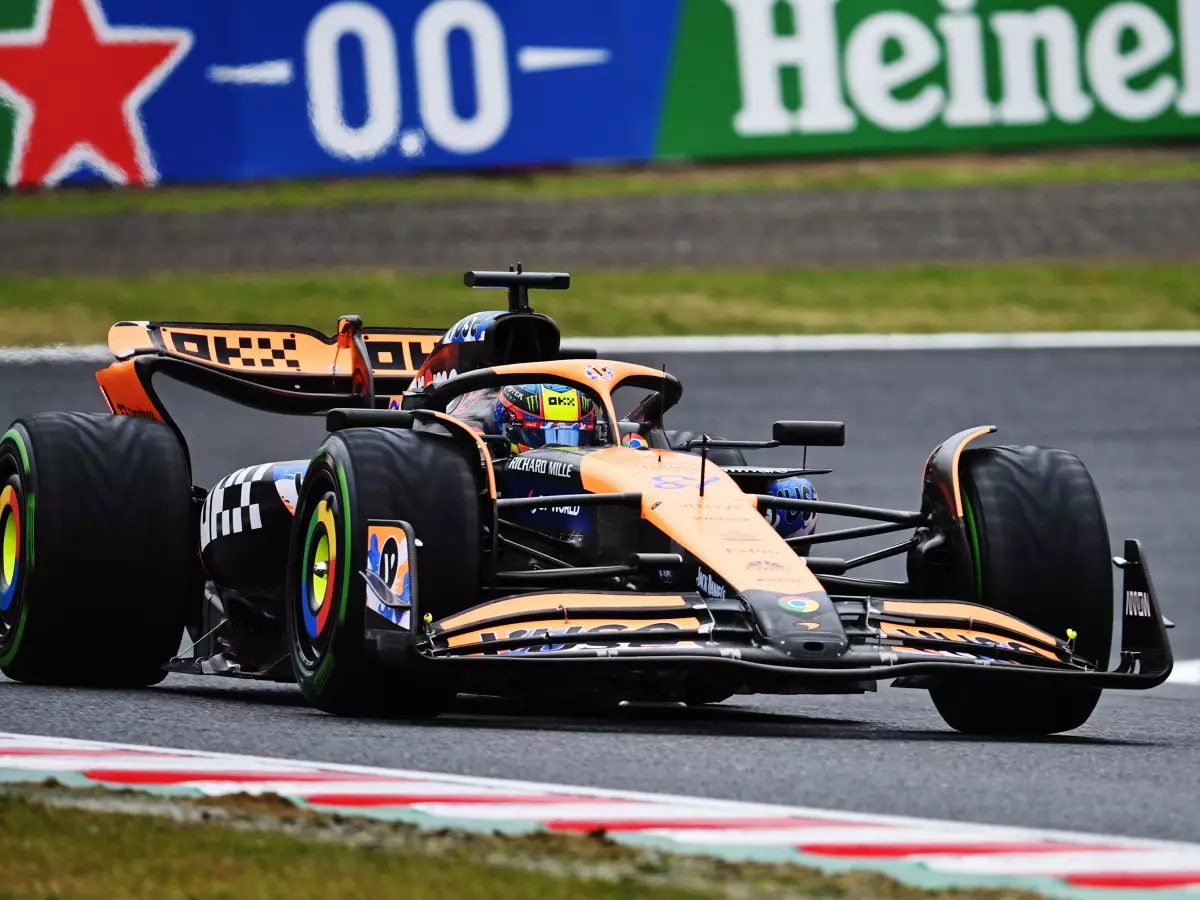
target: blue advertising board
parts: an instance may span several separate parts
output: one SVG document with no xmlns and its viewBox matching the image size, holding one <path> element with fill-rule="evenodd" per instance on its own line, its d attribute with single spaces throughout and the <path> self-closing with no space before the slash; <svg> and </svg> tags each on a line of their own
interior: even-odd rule
<svg viewBox="0 0 1200 900">
<path fill-rule="evenodd" d="M 430 168 L 470 168 L 649 158 L 654 150 L 659 101 L 665 89 L 678 0 L 263 0 L 6 0 L 0 24 L 0 157 L 9 183 L 50 184 L 87 176 L 131 184 L 383 173 Z M 54 71 L 54 86 L 36 76 Z"/>
<path fill-rule="evenodd" d="M 623 0 L 0 0 L 0 180 L 11 185 L 49 185 L 94 177 L 121 184 L 370 175 L 429 169 L 472 169 L 581 163 L 945 150 L 1181 139 L 1200 137 L 1200 0 Z"/>
</svg>

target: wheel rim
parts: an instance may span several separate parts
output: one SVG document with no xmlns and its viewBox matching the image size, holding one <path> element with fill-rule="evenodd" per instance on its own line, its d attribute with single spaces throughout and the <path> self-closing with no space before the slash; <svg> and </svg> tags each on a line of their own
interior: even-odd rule
<svg viewBox="0 0 1200 900">
<path fill-rule="evenodd" d="M 10 484 L 4 486 L 0 493 L 0 612 L 8 612 L 15 602 L 21 567 L 21 531 L 20 506 L 16 490 Z"/>
<path fill-rule="evenodd" d="M 328 641 L 335 598 L 338 563 L 337 553 L 338 537 L 332 493 L 326 493 L 315 505 L 310 516 L 301 560 L 300 585 L 300 616 L 310 658 L 317 658 Z"/>
</svg>

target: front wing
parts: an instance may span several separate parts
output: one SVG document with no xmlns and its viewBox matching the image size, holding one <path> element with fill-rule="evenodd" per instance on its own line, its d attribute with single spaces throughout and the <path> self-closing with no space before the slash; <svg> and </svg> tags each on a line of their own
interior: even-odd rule
<svg viewBox="0 0 1200 900">
<path fill-rule="evenodd" d="M 494 669 L 507 675 L 549 668 L 552 672 L 624 669 L 630 672 L 685 672 L 712 667 L 740 670 L 737 676 L 765 693 L 807 681 L 836 687 L 896 679 L 898 685 L 918 686 L 929 676 L 961 675 L 1066 680 L 1078 685 L 1143 690 L 1165 682 L 1173 666 L 1164 620 L 1140 542 L 1126 541 L 1124 558 L 1114 561 L 1124 572 L 1120 622 L 1113 645 L 1119 648 L 1116 666 L 1104 671 L 1074 656 L 1070 641 L 1059 640 L 1006 613 L 969 603 L 849 597 L 834 599 L 851 646 L 843 655 L 815 664 L 811 657 L 799 663 L 760 637 L 747 607 L 739 599 L 708 599 L 696 593 L 648 594 L 583 592 L 527 594 L 499 599 L 418 628 L 417 634 L 377 633 L 377 650 L 383 657 L 476 676 Z M 417 596 L 412 596 L 412 622 L 421 622 Z"/>
</svg>

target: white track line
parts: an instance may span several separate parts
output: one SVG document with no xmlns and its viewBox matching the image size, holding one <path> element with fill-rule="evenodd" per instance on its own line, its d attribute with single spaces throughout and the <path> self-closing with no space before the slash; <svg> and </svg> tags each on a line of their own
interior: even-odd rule
<svg viewBox="0 0 1200 900">
<path fill-rule="evenodd" d="M 1044 349 L 1118 349 L 1200 347 L 1200 331 L 1145 331 L 1095 332 L 950 333 L 934 334 L 841 334 L 807 335 L 658 336 L 616 338 L 572 338 L 564 340 L 565 347 L 585 346 L 600 353 L 716 353 L 891 351 Z"/>
<path fill-rule="evenodd" d="M 986 350 L 1036 349 L 1136 349 L 1200 347 L 1200 331 L 1176 331 L 1054 332 L 899 334 L 751 335 L 594 337 L 566 338 L 564 347 L 585 347 L 602 354 L 651 353 L 719 353 Z M 0 348 L 0 365 L 84 362 L 105 364 L 113 358 L 105 345 L 57 346 L 34 348 Z"/>
<path fill-rule="evenodd" d="M 106 345 L 60 345 L 33 348 L 15 347 L 0 347 L 0 365 L 17 365 L 79 363 L 93 363 L 102 365 L 112 361 L 114 357 Z"/>
<path fill-rule="evenodd" d="M 1200 686 L 1200 659 L 1175 661 L 1172 673 L 1167 680 L 1167 683 L 1173 684 L 1196 685 Z"/>
</svg>

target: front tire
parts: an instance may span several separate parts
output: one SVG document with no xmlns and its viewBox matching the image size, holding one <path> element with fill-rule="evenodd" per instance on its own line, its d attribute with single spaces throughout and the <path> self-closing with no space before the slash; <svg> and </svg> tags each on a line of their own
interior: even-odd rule
<svg viewBox="0 0 1200 900">
<path fill-rule="evenodd" d="M 1069 628 L 1078 633 L 1075 652 L 1101 669 L 1107 668 L 1113 628 L 1113 587 L 1108 530 L 1098 492 L 1082 461 L 1067 451 L 1037 447 L 987 447 L 966 449 L 961 464 L 965 524 L 971 546 L 976 602 L 1011 614 L 1062 639 Z M 1086 723 L 1102 694 L 1099 688 L 1008 683 L 1000 679 L 959 679 L 936 683 L 929 692 L 945 722 L 962 733 L 997 735 L 1046 735 L 1073 730 Z"/>
<path fill-rule="evenodd" d="M 420 546 L 405 546 L 407 558 L 416 560 L 416 590 L 421 613 L 437 619 L 478 603 L 480 588 L 479 492 L 467 458 L 450 438 L 433 433 L 376 428 L 347 429 L 328 437 L 306 472 L 297 506 L 289 560 L 287 629 L 293 670 L 302 693 L 317 707 L 333 714 L 422 718 L 437 715 L 449 705 L 456 693 L 452 685 L 391 676 L 365 641 L 367 586 L 362 573 L 368 569 L 368 521 L 402 521 L 410 525 Z"/>
<path fill-rule="evenodd" d="M 0 439 L 0 668 L 8 678 L 28 683 L 91 686 L 142 686 L 160 682 L 180 643 L 189 606 L 200 602 L 203 583 L 198 561 L 198 515 L 192 498 L 188 463 L 179 437 L 165 424 L 124 416 L 71 413 L 47 413 L 20 418 Z"/>
</svg>

